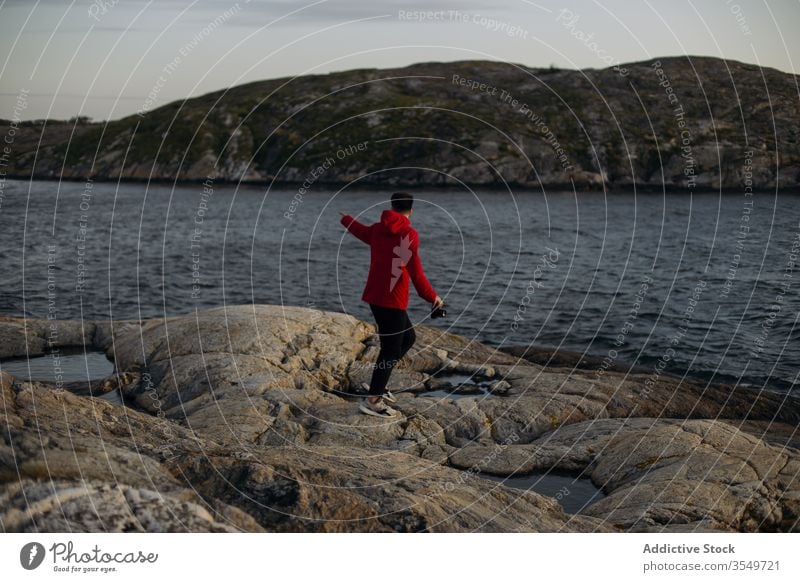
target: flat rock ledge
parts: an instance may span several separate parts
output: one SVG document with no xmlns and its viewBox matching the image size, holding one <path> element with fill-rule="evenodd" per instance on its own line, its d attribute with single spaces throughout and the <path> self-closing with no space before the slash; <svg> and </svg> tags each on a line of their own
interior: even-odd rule
<svg viewBox="0 0 800 582">
<path fill-rule="evenodd" d="M 156 531 L 161 532 L 431 531 L 435 532 L 800 531 L 800 402 L 790 395 L 607 370 L 600 374 L 588 368 L 548 368 L 468 339 L 419 325 L 417 344 L 396 370 L 389 388 L 397 393 L 400 417 L 392 421 L 360 415 L 352 393 L 368 380 L 377 351 L 373 326 L 347 315 L 295 307 L 248 305 L 212 309 L 188 315 L 139 321 L 50 321 L 0 317 L 0 357 L 35 356 L 59 346 L 105 352 L 115 362 L 115 374 L 83 392 L 119 391 L 123 406 L 44 382 L 27 382 L 0 371 L 3 431 L 0 441 L 0 532 Z M 508 487 L 483 475 L 516 476 L 552 470 L 588 479 L 606 495 L 577 514 L 566 514 L 555 498 Z M 472 396 L 436 397 L 424 394 L 440 387 L 447 373 L 472 375 L 485 389 Z"/>
</svg>

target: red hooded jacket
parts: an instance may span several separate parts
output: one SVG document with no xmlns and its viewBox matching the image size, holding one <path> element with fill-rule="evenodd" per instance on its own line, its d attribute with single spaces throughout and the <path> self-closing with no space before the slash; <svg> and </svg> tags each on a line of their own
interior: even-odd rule
<svg viewBox="0 0 800 582">
<path fill-rule="evenodd" d="M 371 253 L 369 273 L 362 298 L 365 302 L 381 306 L 406 310 L 408 303 L 409 277 L 418 294 L 429 303 L 433 303 L 437 295 L 425 276 L 418 253 L 419 239 L 417 231 L 412 227 L 408 217 L 393 210 L 386 210 L 382 213 L 380 221 L 368 226 L 358 222 L 350 215 L 342 216 L 341 223 L 357 238 L 370 245 Z"/>
</svg>

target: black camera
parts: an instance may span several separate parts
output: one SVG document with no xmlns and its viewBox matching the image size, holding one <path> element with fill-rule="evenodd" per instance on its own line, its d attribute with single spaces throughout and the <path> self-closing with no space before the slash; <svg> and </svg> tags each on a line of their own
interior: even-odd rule
<svg viewBox="0 0 800 582">
<path fill-rule="evenodd" d="M 440 307 L 434 307 L 432 310 L 430 315 L 431 319 L 443 318 L 446 317 L 446 312 L 447 306 L 444 302 Z"/>
</svg>

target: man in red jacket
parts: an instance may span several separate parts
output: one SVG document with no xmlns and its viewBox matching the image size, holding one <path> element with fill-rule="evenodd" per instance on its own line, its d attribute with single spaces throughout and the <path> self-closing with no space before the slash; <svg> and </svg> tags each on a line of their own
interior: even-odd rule
<svg viewBox="0 0 800 582">
<path fill-rule="evenodd" d="M 368 226 L 358 222 L 352 216 L 342 213 L 341 221 L 348 231 L 362 241 L 370 245 L 371 253 L 369 272 L 362 299 L 369 304 L 376 321 L 381 347 L 372 375 L 368 397 L 359 408 L 363 413 L 381 417 L 393 417 L 397 412 L 382 402 L 390 397 L 385 389 L 394 366 L 408 352 L 417 338 L 407 314 L 409 278 L 419 295 L 435 307 L 440 307 L 443 303 L 426 278 L 418 253 L 419 239 L 417 231 L 411 226 L 409 218 L 412 214 L 413 196 L 407 193 L 394 193 L 391 198 L 392 209 L 383 211 L 380 221 Z"/>
</svg>

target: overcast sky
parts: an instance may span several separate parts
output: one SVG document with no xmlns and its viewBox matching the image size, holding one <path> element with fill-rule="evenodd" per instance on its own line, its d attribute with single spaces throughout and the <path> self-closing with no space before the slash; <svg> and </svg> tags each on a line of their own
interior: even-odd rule
<svg viewBox="0 0 800 582">
<path fill-rule="evenodd" d="M 682 54 L 723 57 L 797 73 L 800 66 L 800 0 L 573 0 L 564 2 L 516 0 L 413 1 L 397 0 L 238 0 L 0 0 L 0 118 L 13 118 L 15 110 L 22 119 L 87 115 L 96 120 L 115 119 L 175 100 L 255 80 L 366 67 L 394 67 L 425 61 L 488 59 L 540 66 L 571 68 L 601 68 L 608 65 Z M 414 11 L 443 10 L 421 22 Z M 26 108 L 21 111 L 19 95 L 24 92 Z"/>
</svg>

